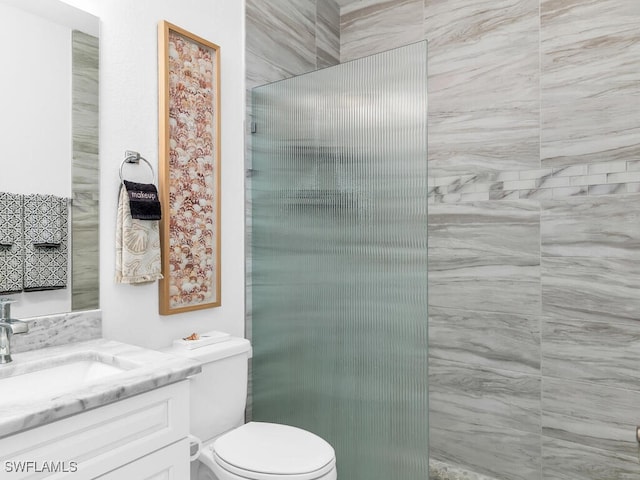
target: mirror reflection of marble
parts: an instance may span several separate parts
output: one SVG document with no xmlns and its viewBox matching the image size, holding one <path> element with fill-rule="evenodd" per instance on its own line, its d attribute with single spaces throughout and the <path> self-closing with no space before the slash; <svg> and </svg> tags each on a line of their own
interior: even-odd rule
<svg viewBox="0 0 640 480">
<path fill-rule="evenodd" d="M 99 234 L 98 93 L 98 18 L 58 0 L 0 0 L 0 17 L 4 20 L 0 32 L 0 42 L 3 46 L 3 74 L 0 78 L 0 104 L 2 108 L 0 119 L 0 191 L 25 194 L 46 193 L 72 199 L 68 284 L 66 289 L 14 294 L 8 295 L 16 300 L 12 310 L 13 317 L 22 318 L 99 308 Z"/>
</svg>

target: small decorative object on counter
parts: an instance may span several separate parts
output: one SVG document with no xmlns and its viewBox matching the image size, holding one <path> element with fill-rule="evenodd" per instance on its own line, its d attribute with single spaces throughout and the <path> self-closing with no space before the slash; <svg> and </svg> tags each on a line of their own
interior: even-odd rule
<svg viewBox="0 0 640 480">
<path fill-rule="evenodd" d="M 217 343 L 225 341 L 231 338 L 231 335 L 227 333 L 218 331 L 210 331 L 202 334 L 194 333 L 187 337 L 173 341 L 174 347 L 191 350 Z"/>
</svg>

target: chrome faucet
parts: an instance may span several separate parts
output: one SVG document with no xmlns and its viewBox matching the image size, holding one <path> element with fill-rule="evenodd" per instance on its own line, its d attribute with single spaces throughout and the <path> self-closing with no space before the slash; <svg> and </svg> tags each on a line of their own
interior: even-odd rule
<svg viewBox="0 0 640 480">
<path fill-rule="evenodd" d="M 0 364 L 10 363 L 12 361 L 10 345 L 10 339 L 12 335 L 26 333 L 28 332 L 28 323 L 15 319 L 11 319 L 10 308 L 11 303 L 14 303 L 14 300 L 6 298 L 0 298 Z"/>
</svg>

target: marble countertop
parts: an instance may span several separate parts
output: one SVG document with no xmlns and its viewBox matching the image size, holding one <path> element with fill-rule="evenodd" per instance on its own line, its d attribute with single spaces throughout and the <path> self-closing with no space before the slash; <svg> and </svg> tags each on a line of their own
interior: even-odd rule
<svg viewBox="0 0 640 480">
<path fill-rule="evenodd" d="M 39 394 L 37 383 L 31 387 L 28 395 L 19 395 L 21 399 L 4 399 L 0 392 L 0 438 L 94 408 L 182 380 L 201 371 L 200 365 L 192 360 L 111 340 L 99 339 L 14 354 L 12 363 L 0 367 L 0 383 L 5 378 L 66 364 L 74 360 L 96 360 L 125 370 L 57 394 L 53 397 Z"/>
</svg>

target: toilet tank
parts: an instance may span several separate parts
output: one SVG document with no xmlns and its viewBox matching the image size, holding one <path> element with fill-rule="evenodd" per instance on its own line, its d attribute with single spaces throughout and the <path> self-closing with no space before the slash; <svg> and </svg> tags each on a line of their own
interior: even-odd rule
<svg viewBox="0 0 640 480">
<path fill-rule="evenodd" d="M 200 363 L 202 367 L 201 373 L 190 377 L 190 433 L 203 441 L 209 440 L 227 431 L 244 424 L 248 379 L 248 360 L 251 356 L 251 346 L 249 340 L 230 336 L 228 340 L 190 350 L 177 347 L 173 347 L 164 351 L 172 354 L 187 357 Z"/>
</svg>

